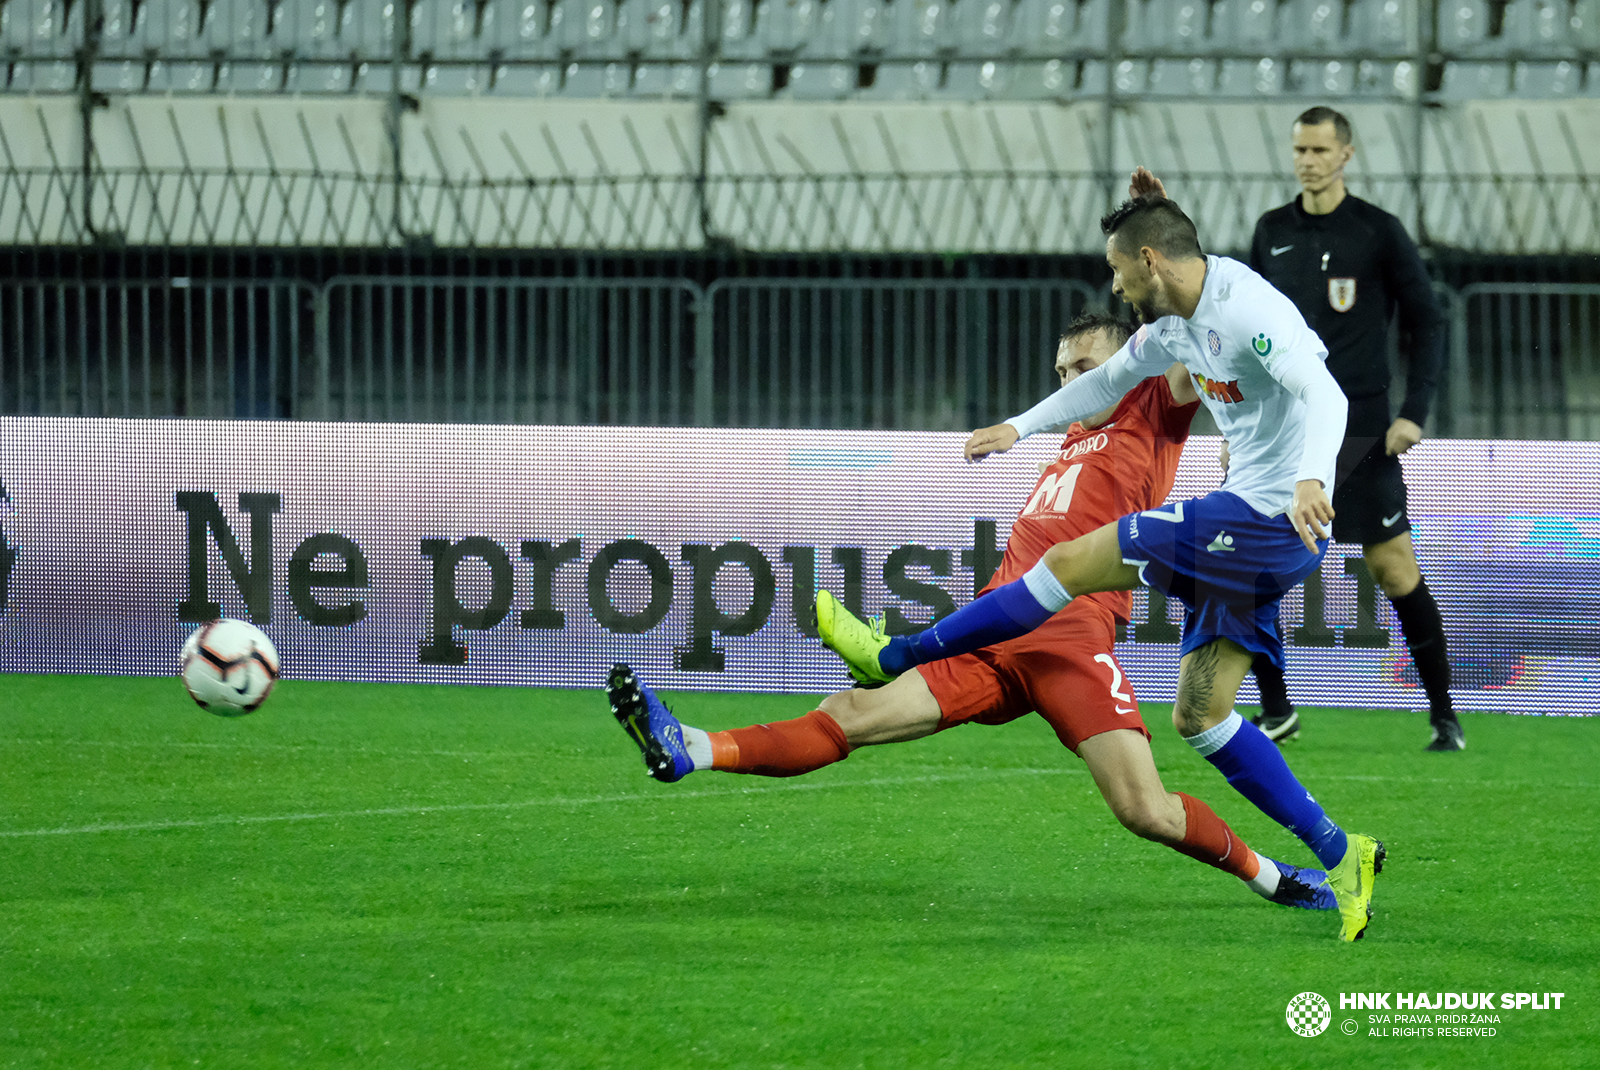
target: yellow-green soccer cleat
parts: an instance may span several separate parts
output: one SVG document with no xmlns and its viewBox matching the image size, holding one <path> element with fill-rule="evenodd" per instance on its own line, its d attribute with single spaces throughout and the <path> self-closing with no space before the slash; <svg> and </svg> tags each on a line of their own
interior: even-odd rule
<svg viewBox="0 0 1600 1070">
<path fill-rule="evenodd" d="M 825 645 L 836 652 L 846 663 L 853 677 L 864 684 L 885 683 L 895 678 L 883 670 L 879 663 L 879 653 L 890 641 L 883 631 L 881 620 L 873 620 L 870 624 L 862 621 L 841 604 L 830 592 L 824 589 L 817 593 L 815 606 L 819 636 Z"/>
<path fill-rule="evenodd" d="M 1348 847 L 1345 857 L 1328 874 L 1328 884 L 1335 895 L 1341 919 L 1340 939 L 1347 943 L 1363 938 L 1372 914 L 1371 902 L 1375 876 L 1382 871 L 1386 853 L 1383 843 L 1369 836 L 1353 833 L 1348 835 Z"/>
</svg>

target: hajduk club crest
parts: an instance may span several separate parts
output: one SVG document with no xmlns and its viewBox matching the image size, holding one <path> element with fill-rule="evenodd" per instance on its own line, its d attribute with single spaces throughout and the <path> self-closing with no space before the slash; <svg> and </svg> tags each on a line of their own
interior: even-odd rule
<svg viewBox="0 0 1600 1070">
<path fill-rule="evenodd" d="M 1354 305 L 1356 300 L 1356 278 L 1328 278 L 1328 291 L 1329 303 L 1334 310 L 1341 313 L 1349 311 Z"/>
</svg>

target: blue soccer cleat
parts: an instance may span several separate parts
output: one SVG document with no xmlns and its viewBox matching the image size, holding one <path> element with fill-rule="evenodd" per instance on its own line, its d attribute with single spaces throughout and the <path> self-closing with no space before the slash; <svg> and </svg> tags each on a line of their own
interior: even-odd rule
<svg viewBox="0 0 1600 1070">
<path fill-rule="evenodd" d="M 671 783 L 680 780 L 695 768 L 686 748 L 680 722 L 638 678 L 629 665 L 616 664 L 609 675 L 606 688 L 613 715 L 642 751 L 648 775 L 662 782 Z"/>
<path fill-rule="evenodd" d="M 1338 910 L 1337 899 L 1327 881 L 1327 874 L 1321 870 L 1298 866 L 1271 859 L 1281 874 L 1278 888 L 1269 899 L 1272 903 L 1310 910 Z"/>
</svg>

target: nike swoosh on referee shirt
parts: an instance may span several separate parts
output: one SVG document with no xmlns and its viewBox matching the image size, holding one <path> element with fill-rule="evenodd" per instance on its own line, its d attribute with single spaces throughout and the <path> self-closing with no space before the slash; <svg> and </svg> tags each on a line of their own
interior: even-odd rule
<svg viewBox="0 0 1600 1070">
<path fill-rule="evenodd" d="M 1272 247 L 1270 250 L 1271 255 L 1275 257 L 1294 248 L 1294 245 L 1290 245 L 1281 247 Z"/>
<path fill-rule="evenodd" d="M 1391 527 L 1400 519 L 1404 512 L 1403 509 L 1390 517 L 1382 519 L 1382 525 L 1385 527 Z"/>
</svg>

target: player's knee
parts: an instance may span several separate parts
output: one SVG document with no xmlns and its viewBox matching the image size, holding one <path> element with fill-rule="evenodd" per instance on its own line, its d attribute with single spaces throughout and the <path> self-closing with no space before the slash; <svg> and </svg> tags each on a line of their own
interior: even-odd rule
<svg viewBox="0 0 1600 1070">
<path fill-rule="evenodd" d="M 1420 573 L 1415 562 L 1408 558 L 1378 558 L 1369 562 L 1369 568 L 1376 583 L 1388 598 L 1398 598 L 1410 593 L 1417 585 L 1420 580 Z"/>
<path fill-rule="evenodd" d="M 1079 579 L 1079 564 L 1082 557 L 1082 551 L 1076 541 L 1057 543 L 1048 549 L 1041 558 L 1058 582 L 1069 591 L 1073 591 Z"/>
<path fill-rule="evenodd" d="M 1187 738 L 1201 733 L 1207 726 L 1209 710 L 1189 699 L 1181 692 L 1173 706 L 1172 721 L 1179 734 Z"/>
<path fill-rule="evenodd" d="M 1159 842 L 1174 842 L 1173 830 L 1169 827 L 1168 816 L 1157 800 L 1141 796 L 1116 799 L 1112 804 L 1113 813 L 1121 824 L 1131 833 L 1142 838 Z M 1177 830 L 1176 839 L 1182 840 L 1182 830 Z"/>
<path fill-rule="evenodd" d="M 873 704 L 863 698 L 870 693 L 862 689 L 853 689 L 826 696 L 818 707 L 835 720 L 852 746 L 860 745 L 875 727 Z"/>
</svg>

